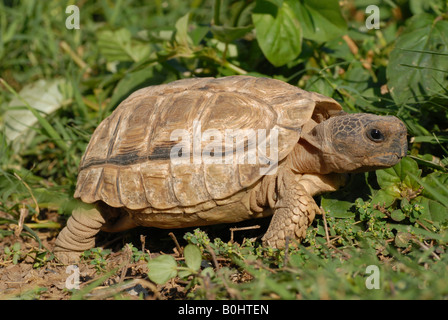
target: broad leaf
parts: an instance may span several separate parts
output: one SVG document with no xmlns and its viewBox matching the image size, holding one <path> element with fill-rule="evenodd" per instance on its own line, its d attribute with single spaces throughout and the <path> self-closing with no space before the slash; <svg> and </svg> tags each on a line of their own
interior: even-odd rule
<svg viewBox="0 0 448 320">
<path fill-rule="evenodd" d="M 433 200 L 437 200 L 443 203 L 448 203 L 448 173 L 435 172 L 426 176 L 421 180 L 425 184 L 426 188 L 423 189 L 422 195 L 428 198 Z M 431 190 L 436 190 L 436 194 L 432 193 Z"/>
<path fill-rule="evenodd" d="M 168 255 L 162 255 L 153 259 L 148 262 L 148 276 L 150 280 L 158 284 L 164 284 L 169 280 L 177 275 L 177 264 L 175 260 L 172 256 Z"/>
<path fill-rule="evenodd" d="M 442 223 L 448 220 L 448 208 L 444 206 L 438 202 L 424 197 L 419 197 L 417 202 L 422 208 L 422 215 L 419 217 L 422 223 L 426 224 L 429 221 L 438 223 Z"/>
<path fill-rule="evenodd" d="M 304 0 L 302 1 L 289 1 L 301 25 L 303 33 L 303 37 L 318 42 L 323 42 L 331 40 L 344 34 L 347 30 L 347 24 L 341 13 L 338 0 Z"/>
<path fill-rule="evenodd" d="M 202 258 L 201 252 L 197 245 L 190 244 L 185 247 L 184 251 L 185 261 L 188 267 L 193 270 L 196 271 L 200 269 Z"/>
<path fill-rule="evenodd" d="M 396 165 L 390 168 L 377 171 L 377 179 L 379 186 L 383 189 L 389 190 L 399 197 L 400 191 L 404 188 L 409 188 L 415 190 L 419 188 L 418 182 L 410 178 L 408 174 L 410 172 L 420 177 L 421 171 L 418 167 L 417 163 L 412 159 L 408 157 L 405 157 Z"/>
<path fill-rule="evenodd" d="M 420 14 L 410 19 L 405 30 L 398 38 L 394 48 L 390 55 L 390 60 L 387 69 L 388 86 L 394 101 L 398 104 L 419 102 L 426 101 L 430 97 L 443 92 L 448 85 L 447 75 L 448 69 L 448 21 L 435 18 L 431 15 L 427 14 Z"/>
<path fill-rule="evenodd" d="M 66 83 L 63 79 L 49 80 L 44 80 L 42 79 L 27 85 L 19 92 L 19 96 L 13 98 L 10 102 L 4 116 L 5 118 L 5 135 L 8 140 L 11 141 L 22 135 L 24 139 L 28 138 L 24 134 L 26 130 L 27 130 L 41 119 L 57 110 L 61 107 L 64 100 L 64 95 L 60 88 L 66 85 Z M 25 106 L 23 101 L 21 99 L 25 100 L 28 106 Z M 30 106 L 34 111 L 29 109 Z M 37 110 L 39 113 L 35 114 Z"/>
<path fill-rule="evenodd" d="M 150 55 L 150 49 L 149 45 L 132 39 L 130 31 L 124 28 L 116 31 L 107 30 L 98 32 L 98 45 L 101 52 L 108 62 L 119 61 L 132 61 L 137 62 Z"/>
<path fill-rule="evenodd" d="M 298 20 L 288 1 L 284 1 L 280 7 L 272 2 L 265 0 L 258 0 L 252 14 L 252 19 L 255 26 L 257 40 L 262 51 L 268 60 L 275 66 L 281 66 L 296 58 L 301 53 L 302 39 L 302 31 Z"/>
<path fill-rule="evenodd" d="M 406 157 L 393 167 L 376 171 L 377 181 L 381 189 L 375 193 L 372 199 L 372 203 L 375 204 L 385 205 L 387 207 L 391 205 L 397 198 L 401 199 L 402 197 L 413 193 L 419 189 L 420 185 L 414 178 L 410 176 L 410 173 L 418 177 L 421 175 L 421 171 L 418 167 L 417 163 L 412 159 L 408 157 Z"/>
<path fill-rule="evenodd" d="M 373 196 L 371 201 L 373 205 L 377 204 L 381 206 L 388 207 L 392 205 L 397 197 L 399 197 L 399 195 L 395 195 L 396 189 L 392 188 L 378 190 Z"/>
<path fill-rule="evenodd" d="M 339 218 L 349 218 L 354 216 L 355 214 L 354 213 L 350 211 L 350 209 L 353 205 L 353 203 L 348 201 L 342 201 L 337 199 L 325 198 L 323 195 L 321 198 L 321 204 L 324 210 L 329 211 L 329 214 L 334 217 Z"/>
</svg>

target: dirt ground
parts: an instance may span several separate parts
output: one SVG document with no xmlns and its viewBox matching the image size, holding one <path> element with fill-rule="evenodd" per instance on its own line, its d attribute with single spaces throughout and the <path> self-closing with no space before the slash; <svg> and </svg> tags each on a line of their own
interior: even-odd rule
<svg viewBox="0 0 448 320">
<path fill-rule="evenodd" d="M 85 288 L 99 279 L 101 283 L 96 285 L 94 290 L 90 291 L 85 295 L 78 296 L 79 298 L 90 299 L 103 299 L 118 294 L 130 298 L 137 298 L 141 291 L 144 298 L 157 298 L 159 293 L 155 294 L 151 291 L 156 289 L 154 285 L 147 280 L 147 264 L 144 260 L 137 263 L 131 263 L 129 253 L 124 250 L 113 252 L 107 256 L 103 272 L 98 272 L 96 266 L 91 264 L 91 260 L 80 260 L 74 269 L 73 265 L 67 266 L 53 259 L 38 266 L 33 266 L 36 262 L 36 253 L 44 251 L 45 249 L 39 249 L 38 242 L 31 238 L 18 237 L 11 235 L 3 239 L 0 245 L 0 299 L 40 299 L 65 300 L 73 297 L 69 290 L 75 287 L 75 276 L 79 274 L 79 290 Z M 11 257 L 5 254 L 5 246 L 11 247 L 17 242 L 21 243 L 21 257 L 16 265 Z M 45 248 L 52 250 L 55 237 L 52 232 L 37 232 Z M 101 279 L 107 271 L 116 269 L 120 268 L 112 276 Z M 47 259 L 52 259 L 52 253 L 48 251 L 45 255 Z M 132 279 L 131 285 L 127 282 Z"/>
<path fill-rule="evenodd" d="M 97 238 L 97 246 L 110 249 L 111 253 L 106 256 L 100 273 L 96 265 L 92 264 L 92 259 L 80 260 L 75 267 L 62 264 L 53 257 L 52 250 L 59 230 L 42 229 L 34 231 L 38 236 L 42 244 L 42 248 L 34 238 L 27 236 L 23 233 L 19 236 L 12 234 L 0 238 L 0 300 L 13 299 L 64 300 L 75 298 L 86 299 L 112 299 L 116 298 L 139 299 L 182 299 L 186 297 L 186 282 L 179 280 L 174 280 L 162 286 L 156 285 L 149 280 L 147 274 L 148 270 L 146 261 L 133 262 L 131 250 L 125 244 L 130 243 L 138 249 L 150 254 L 151 259 L 160 254 L 171 254 L 177 259 L 182 259 L 177 248 L 187 244 L 183 237 L 185 233 L 194 229 L 163 230 L 152 228 L 137 228 L 127 232 L 115 234 L 100 233 Z M 229 225 L 220 225 L 201 229 L 226 241 L 230 238 Z M 12 251 L 15 243 L 20 243 L 20 250 L 16 264 L 12 254 L 5 251 Z M 14 232 L 17 228 L 16 224 L 7 225 L 3 224 L 0 229 Z M 79 290 L 69 291 L 74 285 L 75 274 L 79 276 Z M 56 213 L 45 218 L 65 224 Z M 11 218 L 6 214 L 0 211 L 0 217 Z M 238 235 L 234 238 L 238 242 Z"/>
</svg>

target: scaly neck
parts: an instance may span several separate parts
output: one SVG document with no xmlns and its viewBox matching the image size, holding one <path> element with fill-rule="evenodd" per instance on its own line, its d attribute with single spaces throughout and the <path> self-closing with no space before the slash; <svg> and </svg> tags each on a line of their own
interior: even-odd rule
<svg viewBox="0 0 448 320">
<path fill-rule="evenodd" d="M 294 148 L 293 152 L 289 155 L 291 163 L 292 170 L 298 173 L 315 173 L 326 174 L 330 172 L 330 170 L 326 164 L 323 157 L 321 150 L 301 139 Z"/>
</svg>

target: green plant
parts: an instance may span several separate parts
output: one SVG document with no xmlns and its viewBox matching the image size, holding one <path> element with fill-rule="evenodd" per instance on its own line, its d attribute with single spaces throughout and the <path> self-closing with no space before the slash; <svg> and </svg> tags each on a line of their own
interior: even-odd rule
<svg viewBox="0 0 448 320">
<path fill-rule="evenodd" d="M 97 248 L 93 248 L 83 252 L 81 255 L 81 259 L 82 259 L 86 261 L 90 261 L 89 264 L 94 265 L 97 272 L 98 273 L 102 273 L 106 272 L 107 262 L 106 258 L 111 252 L 111 250 L 107 249 Z"/>
<path fill-rule="evenodd" d="M 21 251 L 21 246 L 20 242 L 15 242 L 11 247 L 7 246 L 5 246 L 4 251 L 5 253 L 7 258 L 12 258 L 12 260 L 13 264 L 17 264 L 21 258 L 23 254 Z"/>
<path fill-rule="evenodd" d="M 162 255 L 150 260 L 148 263 L 148 275 L 151 280 L 159 284 L 163 284 L 170 279 L 175 277 L 178 275 L 183 278 L 193 275 L 198 276 L 201 265 L 202 258 L 201 257 L 201 252 L 197 246 L 193 245 L 187 245 L 184 250 L 185 264 L 184 266 L 178 266 L 177 262 L 172 256 L 168 255 Z"/>
</svg>

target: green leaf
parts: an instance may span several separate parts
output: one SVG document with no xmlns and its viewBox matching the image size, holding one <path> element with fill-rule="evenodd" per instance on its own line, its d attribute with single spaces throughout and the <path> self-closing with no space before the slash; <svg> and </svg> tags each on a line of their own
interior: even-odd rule
<svg viewBox="0 0 448 320">
<path fill-rule="evenodd" d="M 211 29 L 207 26 L 202 26 L 194 25 L 194 27 L 191 31 L 190 29 L 189 35 L 192 41 L 194 46 L 198 46 L 210 30 Z"/>
<path fill-rule="evenodd" d="M 213 25 L 212 27 L 211 25 L 211 30 L 215 37 L 219 40 L 226 43 L 229 43 L 237 39 L 241 38 L 253 29 L 254 27 L 253 25 L 240 27 L 236 27 L 218 26 Z"/>
<path fill-rule="evenodd" d="M 377 170 L 377 179 L 379 186 L 383 189 L 387 189 L 390 194 L 393 195 L 399 196 L 402 188 L 406 187 L 415 190 L 419 189 L 419 184 L 415 180 L 410 178 L 408 174 L 409 172 L 413 173 L 418 177 L 421 175 L 421 171 L 418 167 L 416 161 L 408 157 L 404 157 L 399 163 L 392 167 L 387 169 Z"/>
<path fill-rule="evenodd" d="M 350 208 L 354 205 L 352 202 L 346 201 L 342 201 L 335 199 L 328 198 L 330 199 L 328 199 L 322 196 L 321 199 L 321 204 L 324 210 L 329 211 L 331 216 L 338 218 L 348 218 L 352 217 L 356 214 L 355 213 L 350 211 Z"/>
<path fill-rule="evenodd" d="M 139 89 L 144 87 L 147 80 L 152 78 L 154 73 L 152 66 L 135 72 L 127 73 L 125 75 L 119 82 L 115 88 L 112 96 L 108 105 L 108 109 L 111 109 L 117 106 L 120 102 L 126 98 L 133 92 Z"/>
<path fill-rule="evenodd" d="M 408 246 L 410 240 L 412 239 L 412 235 L 410 233 L 406 232 L 397 232 L 397 234 L 395 238 L 395 244 L 399 247 L 404 248 Z"/>
<path fill-rule="evenodd" d="M 384 191 L 393 196 L 399 197 L 400 195 L 400 189 L 399 185 L 401 181 L 401 180 L 398 176 L 393 168 L 387 168 L 389 169 L 379 170 L 377 172 L 377 180 L 379 185 L 382 189 Z"/>
<path fill-rule="evenodd" d="M 430 12 L 434 10 L 437 12 L 437 10 L 443 13 L 444 3 L 447 0 L 433 0 L 429 1 L 413 0 L 409 0 L 409 5 L 411 12 L 415 15 L 426 12 Z"/>
<path fill-rule="evenodd" d="M 395 221 L 399 222 L 405 219 L 406 217 L 406 216 L 401 210 L 397 209 L 398 210 L 394 210 L 391 214 L 391 218 Z"/>
<path fill-rule="evenodd" d="M 284 1 L 281 6 L 279 6 L 267 0 L 258 0 L 252 14 L 252 19 L 255 26 L 257 40 L 262 51 L 266 58 L 275 66 L 281 66 L 295 59 L 301 53 L 302 37 L 302 31 L 298 20 L 288 1 Z"/>
<path fill-rule="evenodd" d="M 21 248 L 21 243 L 19 242 L 15 242 L 13 245 L 13 251 L 15 252 L 19 252 Z"/>
<path fill-rule="evenodd" d="M 190 244 L 185 247 L 184 251 L 185 261 L 188 267 L 193 270 L 197 272 L 200 268 L 202 259 L 202 255 L 200 250 L 196 245 Z"/>
<path fill-rule="evenodd" d="M 98 32 L 98 46 L 102 54 L 108 62 L 119 61 L 132 61 L 137 62 L 150 55 L 150 45 L 132 39 L 130 31 L 124 28 L 114 31 L 106 30 Z"/>
<path fill-rule="evenodd" d="M 390 55 L 390 59 L 387 69 L 388 86 L 394 100 L 397 104 L 419 102 L 427 100 L 429 96 L 433 96 L 443 92 L 444 88 L 448 87 L 448 81 L 446 76 L 448 61 L 448 21 L 436 18 L 432 15 L 428 14 L 420 14 L 413 17 L 408 21 L 407 26 L 402 34 L 397 38 L 395 46 Z"/>
<path fill-rule="evenodd" d="M 177 264 L 175 260 L 172 256 L 168 255 L 162 255 L 153 259 L 148 262 L 148 276 L 150 280 L 158 284 L 164 284 L 170 279 L 177 275 Z"/>
<path fill-rule="evenodd" d="M 424 197 L 418 197 L 418 201 L 416 203 L 422 207 L 422 215 L 418 218 L 425 224 L 425 219 L 433 222 L 442 223 L 448 220 L 448 208 L 444 206 L 438 202 Z"/>
<path fill-rule="evenodd" d="M 188 24 L 190 17 L 190 13 L 188 13 L 179 19 L 178 19 L 175 25 L 176 31 L 175 39 L 177 43 L 185 47 L 189 47 L 192 43 L 192 39 L 189 37 L 188 30 Z"/>
<path fill-rule="evenodd" d="M 448 173 L 434 172 L 422 178 L 422 182 L 428 187 L 423 189 L 422 195 L 433 200 L 437 200 L 443 203 L 448 203 Z M 436 190 L 438 194 L 433 194 L 430 190 Z"/>
<path fill-rule="evenodd" d="M 18 262 L 20 258 L 20 254 L 18 253 L 14 253 L 13 258 L 13 263 L 14 265 L 18 264 Z"/>
<path fill-rule="evenodd" d="M 266 276 L 265 283 L 267 288 L 268 288 L 279 295 L 283 300 L 291 300 L 295 299 L 295 295 L 292 292 L 288 291 L 289 286 L 286 285 L 274 279 L 267 277 Z"/>
<path fill-rule="evenodd" d="M 301 1 L 288 1 L 291 5 L 301 25 L 303 32 L 303 37 L 314 41 L 321 42 L 329 41 L 342 35 L 347 31 L 347 24 L 341 13 L 338 0 L 305 0 Z"/>
<path fill-rule="evenodd" d="M 395 190 L 393 189 L 387 190 L 389 189 L 381 189 L 376 192 L 372 198 L 371 202 L 374 206 L 376 204 L 382 206 L 386 207 L 386 208 L 392 205 L 397 197 L 400 195 L 396 196 L 394 194 Z"/>
<path fill-rule="evenodd" d="M 397 230 L 399 232 L 406 232 L 411 234 L 414 235 L 426 237 L 429 239 L 442 240 L 443 238 L 444 237 L 434 232 L 429 231 L 419 227 L 415 227 L 411 225 L 394 224 L 390 224 L 391 229 Z"/>
<path fill-rule="evenodd" d="M 215 272 L 213 268 L 212 267 L 208 267 L 204 269 L 201 273 L 201 275 L 205 277 L 207 276 L 211 278 L 213 278 L 215 276 Z"/>
<path fill-rule="evenodd" d="M 424 189 L 426 189 L 425 193 L 430 194 L 432 198 L 438 201 L 442 204 L 447 208 L 448 208 L 448 198 L 446 195 L 448 192 L 448 188 L 439 181 L 436 179 L 429 180 L 429 182 L 434 183 L 434 185 L 432 185 L 426 181 L 411 173 L 408 175 L 418 183 L 422 185 Z"/>
</svg>

